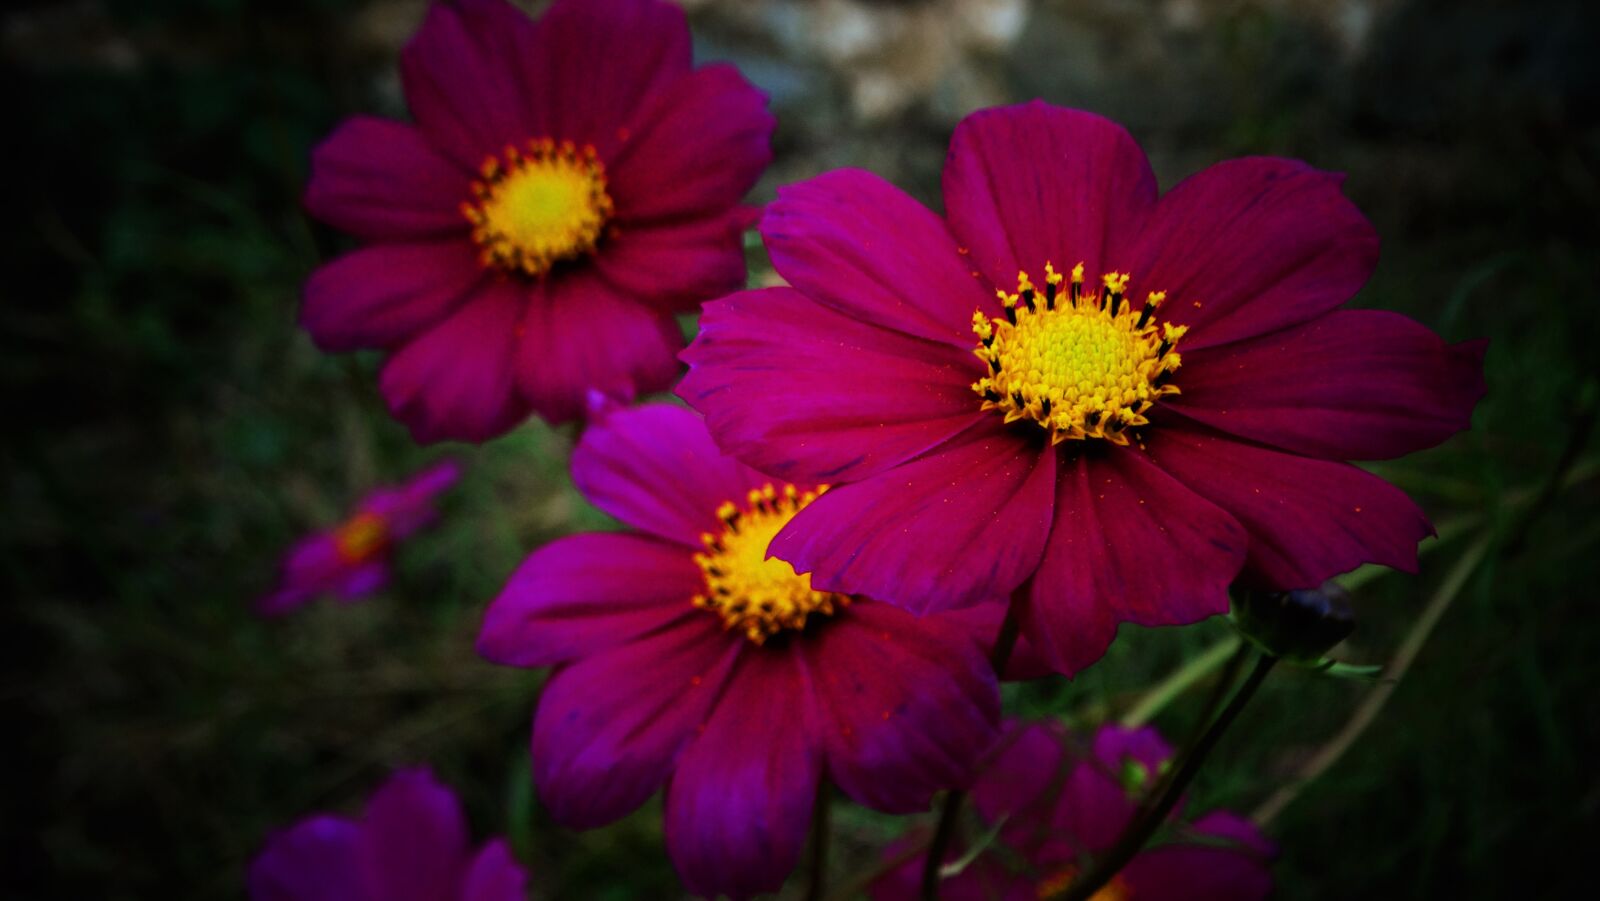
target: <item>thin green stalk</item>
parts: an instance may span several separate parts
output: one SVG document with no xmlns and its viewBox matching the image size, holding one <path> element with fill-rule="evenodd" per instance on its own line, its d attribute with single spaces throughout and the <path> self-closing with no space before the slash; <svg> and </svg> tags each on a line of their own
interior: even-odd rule
<svg viewBox="0 0 1600 901">
<path fill-rule="evenodd" d="M 1150 721 L 1174 700 L 1207 676 L 1216 668 L 1235 656 L 1243 646 L 1242 640 L 1236 635 L 1230 635 L 1187 662 L 1177 670 L 1145 693 L 1136 705 L 1121 718 L 1122 724 L 1131 727 L 1138 727 Z"/>
</svg>

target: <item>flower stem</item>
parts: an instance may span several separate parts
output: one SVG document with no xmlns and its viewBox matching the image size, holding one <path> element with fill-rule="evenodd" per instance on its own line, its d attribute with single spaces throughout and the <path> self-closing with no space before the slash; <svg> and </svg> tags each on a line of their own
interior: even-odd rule
<svg viewBox="0 0 1600 901">
<path fill-rule="evenodd" d="M 808 863 L 809 879 L 805 896 L 806 901 L 820 901 L 824 895 L 826 884 L 827 854 L 831 831 L 831 812 L 830 793 L 825 783 L 819 786 L 813 817 L 809 865 Z"/>
<path fill-rule="evenodd" d="M 944 858 L 951 842 L 965 797 L 965 791 L 956 789 L 946 792 L 933 838 L 929 844 L 922 874 L 920 895 L 923 901 L 937 901 Z M 991 650 L 990 662 L 997 678 L 1001 677 L 1015 647 L 1019 632 L 1019 609 L 1025 602 L 1030 590 L 1030 583 L 1025 583 L 1013 594 Z"/>
<path fill-rule="evenodd" d="M 1142 848 L 1167 817 L 1219 740 L 1256 692 L 1277 661 L 1276 656 L 1260 655 L 1249 675 L 1221 713 L 1184 755 L 1178 771 L 1154 806 L 1133 818 L 1112 847 L 1080 878 L 1073 881 L 1059 897 L 1064 901 L 1086 901 L 1109 882 Z"/>
<path fill-rule="evenodd" d="M 1174 700 L 1225 662 L 1236 657 L 1245 643 L 1235 634 L 1224 638 L 1184 664 L 1176 671 L 1146 692 L 1134 707 L 1121 717 L 1121 724 L 1130 727 L 1139 727 L 1150 721 Z M 1219 692 L 1232 684 L 1232 675 L 1218 680 Z M 1202 717 L 1201 724 L 1207 723 L 1208 717 Z"/>
</svg>

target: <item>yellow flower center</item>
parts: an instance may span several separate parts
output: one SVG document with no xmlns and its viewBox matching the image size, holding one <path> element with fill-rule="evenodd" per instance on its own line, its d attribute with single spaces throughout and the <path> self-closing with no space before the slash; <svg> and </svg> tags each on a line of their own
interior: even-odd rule
<svg viewBox="0 0 1600 901">
<path fill-rule="evenodd" d="M 827 490 L 827 485 L 803 493 L 790 484 L 780 490 L 770 484 L 750 491 L 743 507 L 727 501 L 716 512 L 724 527 L 720 534 L 707 533 L 701 536 L 706 550 L 693 556 L 705 575 L 706 593 L 693 597 L 693 605 L 719 614 L 727 629 L 737 629 L 758 646 L 781 630 L 802 630 L 812 614 L 827 616 L 850 603 L 849 596 L 813 590 L 808 574 L 798 574 L 787 562 L 766 557 L 771 540 L 793 516 Z"/>
<path fill-rule="evenodd" d="M 1055 898 L 1065 893 L 1079 873 L 1077 866 L 1068 866 L 1040 881 L 1036 887 L 1036 897 L 1042 900 Z M 1091 896 L 1090 901 L 1130 901 L 1133 897 L 1121 875 L 1117 875 Z"/>
<path fill-rule="evenodd" d="M 333 536 L 336 552 L 342 561 L 352 566 L 366 562 L 383 550 L 389 540 L 387 523 L 381 515 L 371 512 L 363 512 L 352 517 L 337 527 Z"/>
<path fill-rule="evenodd" d="M 614 209 L 607 191 L 605 171 L 592 146 L 542 139 L 528 141 L 523 149 L 507 145 L 502 157 L 490 156 L 480 168 L 482 179 L 471 184 L 475 200 L 462 203 L 462 214 L 473 224 L 472 238 L 482 249 L 482 263 L 537 278 L 550 270 L 555 263 L 593 251 Z"/>
<path fill-rule="evenodd" d="M 1067 293 L 1060 290 L 1066 279 L 1046 262 L 1044 291 L 1037 291 L 1026 272 L 1019 273 L 1016 293 L 998 292 L 1006 317 L 992 319 L 975 311 L 972 329 L 980 341 L 974 353 L 989 367 L 987 375 L 971 386 L 982 399 L 982 408 L 1003 411 L 1006 423 L 1030 418 L 1050 433 L 1052 443 L 1099 438 L 1122 446 L 1129 443 L 1128 430 L 1148 423 L 1144 414 L 1159 397 L 1180 393 L 1176 386 L 1163 383 L 1166 376 L 1180 367 L 1182 358 L 1172 349 L 1188 327 L 1154 323 L 1151 316 L 1165 300 L 1165 292 L 1151 292 L 1137 312 L 1125 298 L 1129 275 L 1112 272 L 1102 277 L 1103 291 L 1084 291 L 1082 263 L 1073 268 Z"/>
</svg>

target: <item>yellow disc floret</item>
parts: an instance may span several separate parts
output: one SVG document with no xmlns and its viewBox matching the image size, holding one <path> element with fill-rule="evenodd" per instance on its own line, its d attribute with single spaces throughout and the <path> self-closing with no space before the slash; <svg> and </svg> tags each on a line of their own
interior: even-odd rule
<svg viewBox="0 0 1600 901">
<path fill-rule="evenodd" d="M 473 224 L 472 238 L 482 248 L 481 258 L 485 266 L 493 266 L 535 277 L 545 274 L 556 262 L 584 255 L 595 248 L 614 209 L 608 193 L 604 168 L 592 146 L 541 139 L 528 141 L 524 147 L 507 146 L 502 157 L 489 157 L 480 168 L 482 179 L 471 184 L 475 200 L 462 203 L 462 214 Z"/>
<path fill-rule="evenodd" d="M 1036 887 L 1036 897 L 1042 901 L 1056 898 L 1065 893 L 1079 874 L 1078 868 L 1072 864 L 1048 876 L 1039 882 Z M 1121 876 L 1117 875 L 1092 895 L 1089 901 L 1128 901 L 1132 897 L 1127 885 Z"/>
<path fill-rule="evenodd" d="M 783 630 L 802 630 L 811 615 L 830 615 L 851 602 L 849 596 L 813 590 L 808 574 L 797 574 L 789 563 L 767 557 L 768 544 L 790 519 L 827 489 L 827 485 L 804 493 L 791 484 L 779 489 L 769 484 L 750 491 L 743 505 L 726 502 L 716 512 L 724 527 L 720 533 L 701 535 L 706 551 L 693 557 L 705 575 L 706 593 L 693 597 L 693 605 L 719 614 L 727 629 L 737 629 L 757 645 Z"/>
<path fill-rule="evenodd" d="M 390 537 L 387 521 L 380 514 L 368 511 L 356 514 L 336 528 L 333 533 L 334 546 L 341 560 L 352 565 L 363 563 L 377 556 L 387 545 Z"/>
<path fill-rule="evenodd" d="M 1125 298 L 1129 275 L 1115 272 L 1103 275 L 1101 290 L 1084 290 L 1082 263 L 1073 268 L 1067 292 L 1060 289 L 1069 280 L 1046 263 L 1044 291 L 1037 289 L 1026 272 L 1019 273 L 1016 293 L 998 292 L 1006 317 L 993 319 L 975 311 L 972 327 L 980 342 L 974 353 L 988 366 L 988 373 L 971 387 L 983 399 L 982 408 L 1002 411 L 1007 422 L 1030 418 L 1049 432 L 1052 442 L 1100 438 L 1122 446 L 1129 443 L 1128 430 L 1147 424 L 1145 414 L 1157 398 L 1178 393 L 1178 387 L 1163 382 L 1182 362 L 1173 348 L 1187 327 L 1152 321 L 1152 314 L 1165 302 L 1165 292 L 1151 292 L 1137 311 Z"/>
</svg>

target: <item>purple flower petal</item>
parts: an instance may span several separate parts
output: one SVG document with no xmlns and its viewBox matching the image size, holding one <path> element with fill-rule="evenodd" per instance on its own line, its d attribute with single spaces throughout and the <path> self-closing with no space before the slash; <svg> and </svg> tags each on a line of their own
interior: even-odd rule
<svg viewBox="0 0 1600 901">
<path fill-rule="evenodd" d="M 991 753 L 991 758 L 972 791 L 974 804 L 985 821 L 992 823 L 1007 821 L 1003 836 L 1007 843 L 1024 850 L 1037 847 L 1047 838 L 1052 811 L 1069 771 L 1063 745 L 1065 738 L 1055 723 L 1012 721 Z"/>
<path fill-rule="evenodd" d="M 406 539 L 437 519 L 437 503 L 439 496 L 448 491 L 460 478 L 462 467 L 457 461 L 447 458 L 429 466 L 396 488 L 373 493 L 362 505 L 362 509 L 378 513 L 383 516 L 391 539 L 397 541 Z"/>
<path fill-rule="evenodd" d="M 721 447 L 761 470 L 796 483 L 852 481 L 871 476 L 938 445 L 977 422 L 990 418 L 969 386 L 982 370 L 972 353 L 862 323 L 817 304 L 791 288 L 743 292 L 705 306 L 698 337 L 682 357 L 691 367 L 677 393 L 707 416 L 707 425 Z"/>
<path fill-rule="evenodd" d="M 969 786 L 980 757 L 996 737 L 999 718 L 998 686 L 978 641 L 950 614 L 918 618 L 882 603 L 864 602 L 853 605 L 800 644 L 818 704 L 828 773 L 842 791 L 866 806 L 893 813 L 926 811 L 935 791 Z"/>
<path fill-rule="evenodd" d="M 320 815 L 309 818 L 271 836 L 262 852 L 250 866 L 248 881 L 251 901 L 379 901 L 364 889 L 356 852 L 361 829 L 349 820 L 329 815 Z"/>
<path fill-rule="evenodd" d="M 1378 240 L 1369 222 L 1339 190 L 1343 176 L 1319 171 L 1297 161 L 1259 157 L 1224 161 L 1189 177 L 1162 198 L 1127 262 L 1118 264 L 1131 271 L 1136 292 L 1166 291 L 1170 298 L 1160 312 L 1170 321 L 1192 327 L 1181 348 L 1185 354 L 1295 325 L 1332 310 L 1348 300 L 1367 281 L 1377 260 Z"/>
<path fill-rule="evenodd" d="M 555 118 L 550 108 L 563 83 L 516 77 L 542 51 L 532 20 L 502 0 L 465 0 L 456 4 L 432 3 L 422 26 L 401 52 L 401 74 L 404 93 L 412 114 L 427 139 L 462 167 L 475 172 L 488 156 L 498 155 L 504 147 L 538 137 L 573 138 L 577 136 L 549 133 Z"/>
<path fill-rule="evenodd" d="M 742 242 L 747 214 L 737 207 L 719 215 L 683 221 L 617 226 L 592 261 L 598 273 L 618 292 L 662 312 L 696 311 L 703 301 L 742 288 L 747 274 Z"/>
<path fill-rule="evenodd" d="M 1218 810 L 1198 820 L 1186 831 L 1202 836 L 1222 838 L 1232 843 L 1223 845 L 1203 844 L 1180 841 L 1149 848 L 1133 859 L 1121 874 L 1130 895 L 1136 898 L 1179 899 L 1186 901 L 1257 901 L 1271 895 L 1273 884 L 1267 861 L 1274 851 L 1273 846 L 1249 820 Z"/>
<path fill-rule="evenodd" d="M 590 390 L 614 397 L 627 398 L 666 389 L 682 369 L 675 357 L 683 345 L 682 334 L 672 316 L 650 309 L 610 288 L 591 268 L 576 268 L 547 277 L 517 326 L 516 379 L 523 398 L 549 422 L 560 423 L 583 415 Z"/>
<path fill-rule="evenodd" d="M 701 418 L 688 409 L 662 404 L 649 404 L 616 412 L 586 431 L 572 457 L 572 476 L 580 492 L 596 507 L 626 524 L 696 551 L 703 550 L 702 534 L 720 532 L 724 526 L 715 511 L 728 500 L 743 505 L 747 492 L 773 480 L 721 454 L 713 443 Z M 679 550 L 683 560 L 688 561 L 690 555 Z"/>
<path fill-rule="evenodd" d="M 352 251 L 316 269 L 306 283 L 299 320 L 321 350 L 331 352 L 395 346 L 442 320 L 463 303 L 486 276 L 471 242 L 463 238 L 426 244 L 384 244 Z"/>
<path fill-rule="evenodd" d="M 469 846 L 465 819 L 459 801 L 451 790 L 437 782 L 426 769 L 398 771 L 370 800 L 362 820 L 358 849 L 365 881 L 373 896 L 391 901 L 432 901 L 455 897 L 465 867 Z"/>
<path fill-rule="evenodd" d="M 1183 391 L 1166 405 L 1217 429 L 1297 453 L 1329 459 L 1376 459 L 1396 457 L 1436 444 L 1470 425 L 1471 410 L 1486 391 L 1483 375 L 1484 340 L 1448 346 L 1430 330 L 1401 315 L 1383 311 L 1343 310 L 1325 315 L 1299 326 L 1219 348 L 1185 353 L 1177 380 Z"/>
<path fill-rule="evenodd" d="M 526 901 L 527 874 L 513 856 L 509 846 L 504 839 L 496 839 L 486 844 L 472 860 L 458 895 L 460 901 Z"/>
<path fill-rule="evenodd" d="M 426 238 L 467 237 L 469 224 L 460 211 L 461 202 L 470 199 L 471 172 L 440 156 L 413 126 L 365 115 L 347 119 L 312 152 L 311 177 L 303 200 L 307 210 L 315 218 L 341 230 L 369 239 L 415 241 Z"/>
<path fill-rule="evenodd" d="M 1156 201 L 1156 181 L 1142 150 L 1122 127 L 1095 114 L 1034 103 L 984 110 L 965 117 L 954 133 L 944 171 L 944 195 L 950 228 L 980 270 L 996 286 L 1011 291 L 1021 270 L 1041 279 L 1047 261 L 1063 272 L 1082 261 L 1091 278 L 1111 268 L 1123 266 L 1124 248 L 1137 233 Z"/>
<path fill-rule="evenodd" d="M 971 328 L 974 311 L 999 312 L 997 300 L 963 258 L 944 222 L 915 200 L 877 176 L 859 169 L 835 170 L 800 183 L 779 188 L 778 199 L 767 207 L 760 228 L 775 269 L 791 284 L 817 302 L 860 321 L 971 351 L 975 343 Z"/>
<path fill-rule="evenodd" d="M 691 606 L 691 597 L 705 589 L 704 576 L 685 549 L 649 537 L 626 533 L 589 533 L 563 537 L 530 554 L 488 608 L 477 642 L 478 653 L 496 663 L 527 667 L 555 665 L 609 650 L 657 631 L 686 616 L 706 616 Z"/>
<path fill-rule="evenodd" d="M 331 589 L 345 574 L 350 566 L 340 557 L 335 539 L 326 534 L 315 534 L 298 540 L 284 559 L 277 586 L 272 593 L 256 602 L 256 610 L 262 616 L 277 616 L 289 613 L 314 599 L 320 594 Z"/>
<path fill-rule="evenodd" d="M 1425 516 L 1399 489 L 1347 463 L 1310 459 L 1168 424 L 1150 431 L 1148 445 L 1152 460 L 1198 493 L 1231 514 L 1250 534 L 1249 553 L 1240 579 L 1258 587 L 1290 590 L 1319 585 L 1331 577 L 1370 561 L 1414 573 L 1417 542 L 1433 533 Z"/>
<path fill-rule="evenodd" d="M 1101 658 L 1122 622 L 1158 625 L 1186 624 L 1229 611 L 1227 588 L 1245 560 L 1247 537 L 1232 517 L 1161 470 L 1137 451 L 1112 449 L 1101 459 L 1081 455 L 1062 472 L 1056 496 L 1050 540 L 1033 583 L 1031 601 L 1022 613 L 1021 626 L 1042 656 L 1062 673 L 1072 674 Z"/>
<path fill-rule="evenodd" d="M 412 340 L 389 358 L 381 371 L 379 386 L 393 414 L 407 425 L 414 439 L 423 444 L 447 439 L 480 442 L 501 434 L 526 417 L 528 409 L 514 391 L 513 356 L 519 319 L 528 303 L 524 288 L 510 279 L 491 280 L 445 320 Z"/>
<path fill-rule="evenodd" d="M 770 137 L 776 121 L 767 109 L 766 97 L 729 64 L 705 66 L 675 81 L 638 112 L 630 136 L 608 164 L 610 192 L 616 204 L 616 217 L 625 229 L 634 223 L 720 214 L 741 201 L 771 160 Z"/>
<path fill-rule="evenodd" d="M 736 899 L 779 888 L 795 865 L 807 833 L 821 775 L 823 754 L 816 737 L 808 683 L 792 650 L 768 646 L 743 655 L 702 732 L 683 752 L 666 792 L 666 844 L 677 871 L 691 892 L 708 896 L 726 894 Z"/>
<path fill-rule="evenodd" d="M 573 828 L 589 828 L 607 823 L 637 808 L 664 782 L 683 746 L 705 721 L 745 640 L 724 634 L 717 618 L 690 606 L 685 598 L 685 617 L 670 626 L 625 644 L 580 659 L 556 671 L 545 685 L 534 720 L 532 746 L 534 777 L 540 799 L 557 822 Z"/>
<path fill-rule="evenodd" d="M 390 568 L 387 562 L 380 559 L 360 565 L 343 575 L 331 588 L 339 600 L 347 602 L 358 600 L 371 595 L 382 589 L 389 579 Z"/>
<path fill-rule="evenodd" d="M 799 572 L 810 572 L 817 587 L 889 601 L 917 613 L 968 605 L 1009 594 L 1035 570 L 1043 553 L 1054 500 L 1056 453 L 1010 432 L 981 426 L 931 453 L 869 479 L 831 490 L 800 512 L 773 540 L 768 553 L 790 562 Z"/>
</svg>

